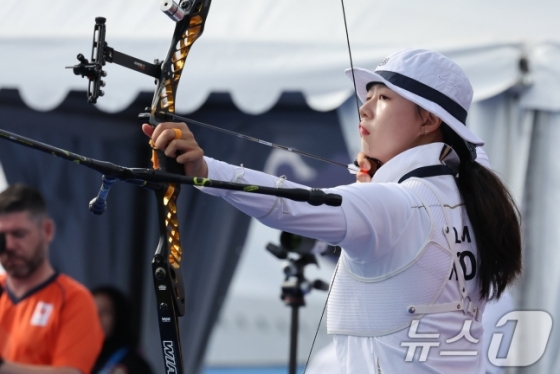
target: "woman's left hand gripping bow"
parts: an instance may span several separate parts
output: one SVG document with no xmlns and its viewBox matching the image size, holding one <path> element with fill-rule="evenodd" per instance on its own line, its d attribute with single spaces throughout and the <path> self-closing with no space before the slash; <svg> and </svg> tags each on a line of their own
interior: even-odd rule
<svg viewBox="0 0 560 374">
<path fill-rule="evenodd" d="M 167 157 L 175 158 L 178 163 L 183 165 L 185 176 L 208 178 L 208 167 L 203 157 L 204 153 L 198 144 L 193 134 L 185 123 L 181 123 L 165 122 L 160 124 L 155 128 L 148 124 L 143 124 L 142 129 L 145 134 L 151 138 L 151 144 L 153 148 L 163 151 Z"/>
</svg>

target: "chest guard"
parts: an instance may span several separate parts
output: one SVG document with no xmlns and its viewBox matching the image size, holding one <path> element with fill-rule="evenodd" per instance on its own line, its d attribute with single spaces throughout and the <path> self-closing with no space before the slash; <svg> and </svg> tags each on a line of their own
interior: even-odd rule
<svg viewBox="0 0 560 374">
<path fill-rule="evenodd" d="M 464 275 L 454 248 L 454 240 L 450 235 L 451 222 L 434 188 L 422 179 L 412 178 L 403 183 L 419 200 L 430 218 L 431 224 L 430 233 L 424 243 L 418 250 L 415 258 L 405 266 L 389 274 L 374 278 L 362 278 L 351 273 L 346 267 L 343 260 L 339 261 L 331 287 L 327 313 L 327 330 L 329 334 L 338 334 L 373 337 L 386 335 L 410 327 L 412 320 L 419 320 L 424 314 L 457 311 L 468 313 L 478 320 L 478 309 L 469 300 L 464 283 Z M 457 271 L 460 297 L 456 302 L 441 304 L 434 304 L 448 282 L 454 263 Z M 399 251 L 398 245 L 392 250 Z"/>
</svg>

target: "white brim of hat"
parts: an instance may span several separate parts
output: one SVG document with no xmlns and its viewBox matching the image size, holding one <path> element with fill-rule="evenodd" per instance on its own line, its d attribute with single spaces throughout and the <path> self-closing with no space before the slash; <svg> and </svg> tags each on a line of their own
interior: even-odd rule
<svg viewBox="0 0 560 374">
<path fill-rule="evenodd" d="M 394 85 L 376 73 L 362 68 L 356 68 L 352 69 L 346 69 L 345 72 L 351 81 L 355 79 L 356 88 L 358 97 L 363 104 L 366 101 L 367 93 L 366 87 L 368 83 L 375 82 L 379 82 L 384 84 L 389 88 L 401 96 L 410 101 L 415 103 L 426 110 L 434 114 L 444 122 L 463 139 L 477 146 L 483 146 L 485 142 L 467 128 L 468 127 L 455 118 L 439 105 L 416 94 Z"/>
</svg>

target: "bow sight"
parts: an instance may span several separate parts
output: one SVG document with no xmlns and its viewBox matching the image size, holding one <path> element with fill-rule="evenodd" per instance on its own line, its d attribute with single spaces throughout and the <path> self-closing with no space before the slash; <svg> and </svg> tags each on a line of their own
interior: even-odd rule
<svg viewBox="0 0 560 374">
<path fill-rule="evenodd" d="M 207 15 L 211 0 L 183 0 L 178 4 L 172 0 L 163 0 L 160 5 L 160 9 L 174 21 L 177 25 L 172 42 L 172 46 L 166 59 L 162 62 L 156 59 L 153 64 L 117 51 L 109 46 L 105 40 L 106 30 L 106 19 L 102 17 L 95 18 L 95 22 L 91 58 L 90 62 L 82 54 L 78 54 L 77 59 L 81 62 L 77 65 L 66 68 L 73 69 L 74 74 L 89 78 L 87 97 L 89 103 L 96 103 L 98 97 L 103 96 L 105 92 L 100 88 L 105 86 L 105 82 L 101 78 L 108 76 L 103 67 L 108 61 L 150 76 L 156 79 L 156 85 L 160 79 L 177 78 L 177 70 L 182 70 L 182 65 L 193 42 L 202 32 L 202 24 Z M 181 39 L 185 40 L 177 50 L 172 47 Z M 176 66 L 179 60 L 181 66 Z"/>
<path fill-rule="evenodd" d="M 117 51 L 110 47 L 105 40 L 106 28 L 106 19 L 98 16 L 95 20 L 91 61 L 88 61 L 82 53 L 78 54 L 77 58 L 81 64 L 66 68 L 72 68 L 75 75 L 80 75 L 89 79 L 87 95 L 87 99 L 89 103 L 96 103 L 98 97 L 104 96 L 104 91 L 100 88 L 105 86 L 105 82 L 100 78 L 107 77 L 107 72 L 103 70 L 103 66 L 108 62 L 114 63 L 153 77 L 159 80 L 161 73 L 161 67 L 158 65 L 159 61 L 155 61 L 155 65 Z"/>
</svg>

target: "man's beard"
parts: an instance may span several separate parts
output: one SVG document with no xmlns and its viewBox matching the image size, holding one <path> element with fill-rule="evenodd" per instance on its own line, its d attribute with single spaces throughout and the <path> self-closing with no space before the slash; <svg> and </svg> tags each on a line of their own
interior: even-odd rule
<svg viewBox="0 0 560 374">
<path fill-rule="evenodd" d="M 5 253 L 6 259 L 2 261 L 2 265 L 10 277 L 18 279 L 22 279 L 27 277 L 34 273 L 45 260 L 45 252 L 43 249 L 44 243 L 40 242 L 37 245 L 30 258 L 27 258 L 20 256 L 8 251 Z M 20 260 L 16 263 L 9 263 L 13 259 Z"/>
</svg>

